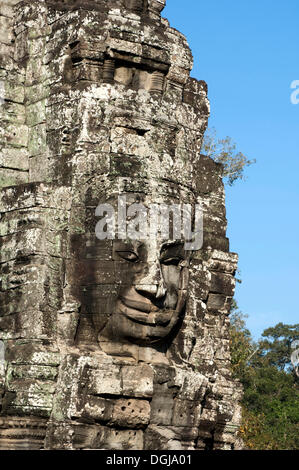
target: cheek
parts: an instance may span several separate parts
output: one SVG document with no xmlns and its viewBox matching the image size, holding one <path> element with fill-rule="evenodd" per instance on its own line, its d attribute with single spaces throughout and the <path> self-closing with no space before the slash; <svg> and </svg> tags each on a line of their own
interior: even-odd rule
<svg viewBox="0 0 299 470">
<path fill-rule="evenodd" d="M 144 263 L 138 263 L 120 262 L 115 264 L 116 278 L 116 282 L 121 285 L 125 286 L 131 286 L 138 283 L 138 280 L 146 275 L 148 271 L 148 266 Z"/>
<path fill-rule="evenodd" d="M 162 270 L 164 282 L 168 290 L 174 291 L 172 290 L 178 291 L 180 286 L 181 269 L 179 267 L 170 265 L 168 266 L 162 266 Z"/>
</svg>

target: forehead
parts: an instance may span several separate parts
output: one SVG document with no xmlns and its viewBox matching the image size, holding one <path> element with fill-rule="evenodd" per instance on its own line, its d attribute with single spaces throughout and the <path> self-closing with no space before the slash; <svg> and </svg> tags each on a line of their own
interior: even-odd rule
<svg viewBox="0 0 299 470">
<path fill-rule="evenodd" d="M 136 203 L 141 203 L 145 205 L 154 204 L 171 204 L 194 203 L 196 198 L 194 192 L 189 188 L 175 184 L 169 181 L 164 181 L 152 179 L 139 179 L 126 177 L 116 177 L 112 180 L 98 176 L 90 181 L 85 191 L 85 200 L 89 205 L 96 206 L 100 203 L 108 202 L 114 206 L 118 204 L 120 197 L 125 199 L 127 206 Z"/>
</svg>

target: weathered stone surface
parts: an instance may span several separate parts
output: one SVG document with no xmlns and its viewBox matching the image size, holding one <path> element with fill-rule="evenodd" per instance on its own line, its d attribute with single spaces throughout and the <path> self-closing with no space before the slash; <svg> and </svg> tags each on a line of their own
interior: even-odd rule
<svg viewBox="0 0 299 470">
<path fill-rule="evenodd" d="M 122 395 L 122 387 L 120 371 L 120 367 L 114 366 L 107 363 L 107 367 L 103 366 L 100 370 L 92 371 L 89 387 L 92 394 L 101 395 Z"/>
<path fill-rule="evenodd" d="M 154 375 L 152 367 L 149 365 L 145 364 L 136 367 L 126 366 L 122 368 L 122 376 L 123 394 L 127 396 L 142 397 L 152 397 L 153 393 L 153 377 Z"/>
<path fill-rule="evenodd" d="M 124 399 L 116 400 L 114 403 L 111 422 L 112 425 L 118 427 L 134 428 L 137 429 L 141 427 L 145 427 L 149 424 L 150 418 L 150 413 L 151 407 L 149 402 L 144 400 L 138 400 L 128 398 L 130 399 Z"/>
<path fill-rule="evenodd" d="M 221 166 L 200 153 L 209 113 L 206 83 L 190 77 L 192 55 L 184 36 L 173 28 L 161 16 L 165 0 L 84 0 L 61 2 L 46 0 L 4 0 L 0 6 L 0 88 L 0 368 L 0 449 L 88 449 L 159 450 L 232 449 L 240 445 L 236 436 L 240 420 L 240 386 L 231 378 L 229 342 L 229 312 L 234 290 L 237 255 L 230 253 L 226 230 L 225 200 Z M 125 235 L 116 239 L 99 240 L 96 234 L 99 218 L 97 206 L 108 203 L 119 213 L 118 196 L 126 197 L 125 209 L 138 202 L 149 208 L 154 204 L 201 206 L 203 213 L 203 246 L 193 252 L 185 249 L 181 239 L 156 234 L 153 238 L 136 240 Z M 177 226 L 174 215 L 170 225 Z"/>
</svg>

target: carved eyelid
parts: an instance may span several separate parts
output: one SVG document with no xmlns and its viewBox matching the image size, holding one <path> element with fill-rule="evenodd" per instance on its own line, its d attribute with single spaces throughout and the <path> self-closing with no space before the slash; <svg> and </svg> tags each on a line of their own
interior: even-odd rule
<svg viewBox="0 0 299 470">
<path fill-rule="evenodd" d="M 175 256 L 171 257 L 165 257 L 160 259 L 161 263 L 169 263 L 173 262 L 173 261 L 178 263 L 179 264 L 182 260 L 183 262 L 183 258 L 179 256 L 175 257 Z"/>
<path fill-rule="evenodd" d="M 118 255 L 122 257 L 128 255 L 132 255 L 134 256 L 136 260 L 140 258 L 139 257 L 137 253 L 132 250 L 126 249 L 128 250 L 123 249 L 125 250 L 117 250 L 115 251 L 119 254 Z"/>
</svg>

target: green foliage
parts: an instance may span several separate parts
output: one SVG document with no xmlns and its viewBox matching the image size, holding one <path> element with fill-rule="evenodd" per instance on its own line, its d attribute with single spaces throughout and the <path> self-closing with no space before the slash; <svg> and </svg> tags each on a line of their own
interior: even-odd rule
<svg viewBox="0 0 299 470">
<path fill-rule="evenodd" d="M 230 342 L 231 358 L 233 373 L 234 377 L 239 378 L 244 375 L 245 371 L 247 367 L 249 357 L 254 353 L 254 347 L 251 336 L 250 331 L 246 327 L 246 319 L 247 317 L 240 312 L 237 305 L 235 301 L 233 301 L 230 320 L 231 320 L 230 337 Z"/>
<path fill-rule="evenodd" d="M 232 186 L 237 179 L 245 180 L 244 171 L 245 168 L 256 162 L 256 160 L 250 160 L 241 152 L 237 151 L 236 145 L 229 136 L 223 139 L 217 138 L 216 131 L 213 127 L 206 131 L 202 147 L 201 152 L 215 160 L 217 163 L 221 163 L 223 166 L 223 175 L 228 185 Z"/>
<path fill-rule="evenodd" d="M 280 323 L 274 327 L 266 329 L 261 336 L 266 339 L 260 341 L 260 347 L 264 358 L 269 364 L 274 366 L 281 370 L 286 370 L 284 369 L 293 370 L 290 359 L 292 351 L 291 344 L 297 339 L 299 339 L 299 324 L 291 325 L 287 325 Z"/>
<path fill-rule="evenodd" d="M 245 323 L 244 317 L 234 303 L 232 311 L 231 334 L 231 348 L 233 373 L 242 383 L 244 388 L 243 407 L 243 421 L 240 431 L 242 437 L 247 448 L 259 450 L 299 449 L 299 390 L 298 381 L 291 363 L 291 344 L 294 340 L 299 338 L 299 325 L 285 325 L 281 323 L 264 331 L 261 340 L 255 345 Z"/>
<path fill-rule="evenodd" d="M 243 419 L 242 424 L 240 428 L 240 434 L 245 444 L 247 449 L 252 450 L 271 450 L 275 449 L 276 444 L 271 434 L 266 431 L 265 418 L 265 414 L 257 414 L 249 411 L 243 406 Z"/>
</svg>

